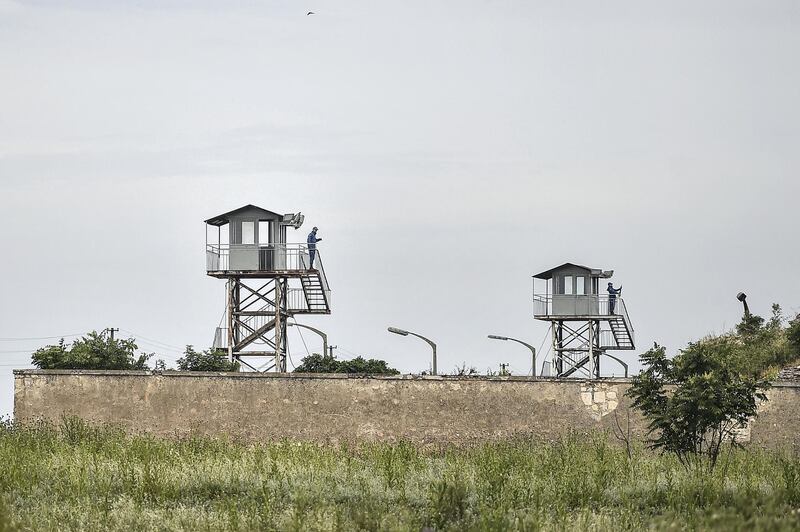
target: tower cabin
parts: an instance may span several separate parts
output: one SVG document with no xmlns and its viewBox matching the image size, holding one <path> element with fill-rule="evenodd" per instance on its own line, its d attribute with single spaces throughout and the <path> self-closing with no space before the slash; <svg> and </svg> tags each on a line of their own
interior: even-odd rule
<svg viewBox="0 0 800 532">
<path fill-rule="evenodd" d="M 288 229 L 299 229 L 305 220 L 302 214 L 281 214 L 252 205 L 246 205 L 206 220 L 206 271 L 209 276 L 226 280 L 226 326 L 217 328 L 214 343 L 214 348 L 227 350 L 231 358 L 256 371 L 286 371 L 286 327 L 288 319 L 301 314 L 331 314 L 330 289 L 318 248 L 312 268 L 308 244 L 287 242 Z M 258 358 L 272 361 L 262 365 L 248 362 Z"/>
<path fill-rule="evenodd" d="M 295 273 L 308 268 L 308 253 L 304 244 L 287 244 L 287 227 L 299 229 L 305 219 L 302 214 L 280 214 L 252 205 L 247 205 L 207 220 L 206 243 L 207 273 L 216 277 L 229 277 L 233 272 L 250 277 L 273 276 L 285 273 Z"/>
<path fill-rule="evenodd" d="M 564 264 L 534 275 L 534 319 L 552 322 L 553 364 L 556 376 L 567 377 L 580 370 L 587 372 L 592 377 L 600 377 L 600 357 L 604 355 L 614 359 L 626 366 L 623 361 L 606 353 L 611 350 L 634 350 L 634 331 L 622 295 L 612 295 L 607 289 L 607 280 L 613 276 L 613 270 L 604 270 L 571 263 Z"/>
</svg>

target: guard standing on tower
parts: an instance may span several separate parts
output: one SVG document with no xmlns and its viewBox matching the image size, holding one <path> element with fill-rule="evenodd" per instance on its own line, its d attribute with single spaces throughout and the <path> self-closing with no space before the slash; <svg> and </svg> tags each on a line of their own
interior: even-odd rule
<svg viewBox="0 0 800 532">
<path fill-rule="evenodd" d="M 314 226 L 312 230 L 309 234 L 307 240 L 309 254 L 310 258 L 310 262 L 309 269 L 314 269 L 314 264 L 316 252 L 316 243 L 322 240 L 322 238 L 317 238 L 316 235 L 318 228 Z"/>
<path fill-rule="evenodd" d="M 615 289 L 612 282 L 609 282 L 607 290 L 609 294 L 609 299 L 608 297 L 609 305 L 609 314 L 615 314 L 616 299 L 617 295 L 621 293 L 622 289 L 621 285 L 619 289 Z"/>
</svg>

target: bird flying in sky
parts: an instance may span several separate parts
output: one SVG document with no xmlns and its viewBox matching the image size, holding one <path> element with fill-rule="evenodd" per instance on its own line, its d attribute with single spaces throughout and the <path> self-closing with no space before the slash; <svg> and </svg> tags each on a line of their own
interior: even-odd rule
<svg viewBox="0 0 800 532">
<path fill-rule="evenodd" d="M 308 11 L 310 12 L 307 12 L 307 16 L 316 14 L 312 11 Z"/>
</svg>

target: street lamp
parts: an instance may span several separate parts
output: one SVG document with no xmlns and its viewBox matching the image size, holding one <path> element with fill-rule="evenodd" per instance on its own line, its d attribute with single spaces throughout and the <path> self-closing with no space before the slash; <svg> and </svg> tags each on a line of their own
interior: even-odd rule
<svg viewBox="0 0 800 532">
<path fill-rule="evenodd" d="M 431 346 L 432 350 L 432 375 L 437 375 L 437 348 L 435 343 L 429 339 L 416 333 L 400 329 L 393 327 L 389 327 L 388 330 L 389 332 L 403 336 L 411 335 L 421 339 L 426 342 Z"/>
<path fill-rule="evenodd" d="M 737 300 L 738 300 L 743 304 L 744 312 L 744 317 L 747 318 L 750 316 L 750 313 L 748 305 L 746 301 L 746 294 L 742 292 L 741 292 L 737 294 Z"/>
<path fill-rule="evenodd" d="M 503 336 L 493 335 L 489 335 L 488 338 L 490 339 L 506 341 L 512 341 L 523 345 L 527 347 L 531 350 L 532 354 L 532 376 L 535 377 L 536 375 L 536 351 L 535 347 L 525 342 L 512 338 Z"/>
<path fill-rule="evenodd" d="M 295 326 L 307 329 L 318 334 L 322 338 L 323 342 L 323 356 L 328 354 L 328 343 L 327 334 L 318 329 L 307 325 L 302 324 L 296 323 L 288 323 L 289 326 Z"/>
</svg>

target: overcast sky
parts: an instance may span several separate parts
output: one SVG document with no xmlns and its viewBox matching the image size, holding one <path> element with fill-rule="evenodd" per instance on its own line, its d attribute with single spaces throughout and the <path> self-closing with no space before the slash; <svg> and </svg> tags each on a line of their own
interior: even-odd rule
<svg viewBox="0 0 800 532">
<path fill-rule="evenodd" d="M 641 352 L 657 340 L 674 352 L 688 341 L 732 327 L 742 314 L 735 293 L 747 291 L 752 310 L 766 314 L 773 301 L 800 312 L 800 247 L 797 239 L 800 155 L 800 3 L 793 1 L 548 2 L 526 1 L 280 1 L 218 2 L 206 1 L 0 1 L 0 210 L 4 224 L 0 270 L 0 415 L 12 412 L 12 367 L 27 367 L 30 351 L 49 340 L 6 340 L 72 334 L 113 326 L 139 338 L 141 347 L 173 364 L 185 343 L 207 348 L 224 309 L 224 282 L 205 276 L 203 220 L 249 202 L 277 212 L 305 212 L 307 225 L 290 236 L 301 242 L 311 225 L 320 226 L 320 249 L 333 291 L 333 315 L 300 320 L 327 330 L 341 357 L 377 356 L 406 373 L 428 369 L 429 349 L 423 342 L 386 333 L 389 325 L 415 330 L 438 341 L 441 373 L 465 363 L 483 371 L 508 362 L 515 373 L 529 372 L 529 355 L 522 347 L 485 339 L 491 333 L 515 336 L 540 346 L 547 328 L 532 319 L 531 275 L 566 261 L 617 271 L 613 280 L 622 284 Z M 295 365 L 306 352 L 301 340 L 293 335 L 290 354 Z M 319 351 L 317 339 L 306 334 L 310 349 Z M 632 364 L 637 354 L 622 352 Z"/>
</svg>

